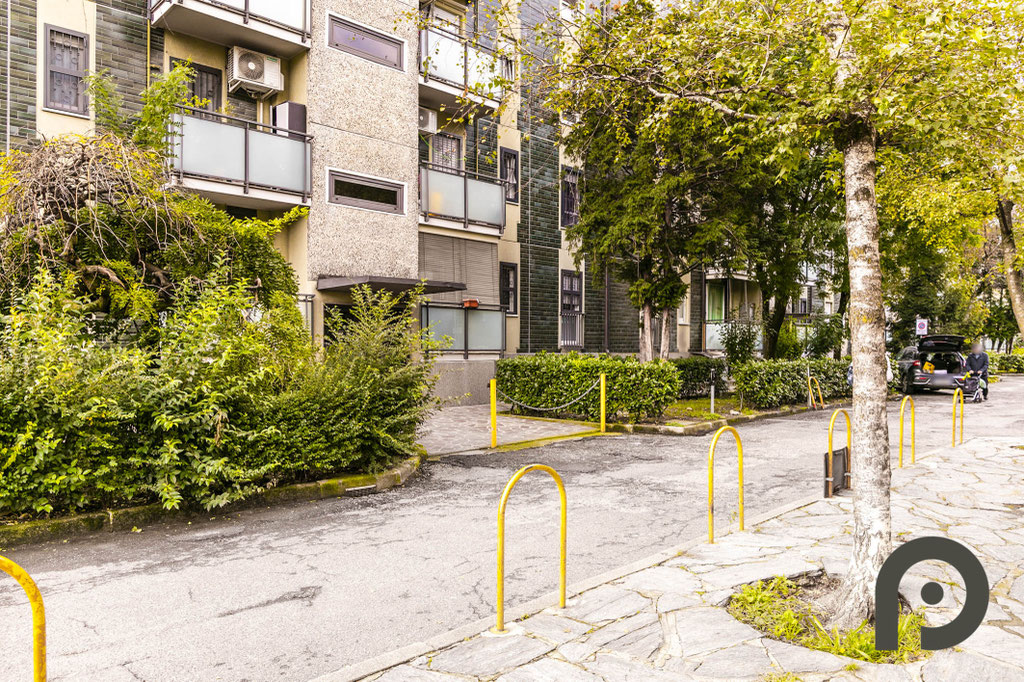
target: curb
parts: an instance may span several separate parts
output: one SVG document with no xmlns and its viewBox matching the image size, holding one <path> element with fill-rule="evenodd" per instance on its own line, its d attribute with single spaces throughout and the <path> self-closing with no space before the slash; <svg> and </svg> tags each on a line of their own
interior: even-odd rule
<svg viewBox="0 0 1024 682">
<path fill-rule="evenodd" d="M 494 616 L 489 616 L 463 625 L 420 642 L 416 642 L 316 678 L 310 682 L 354 682 L 396 666 L 436 650 L 442 649 L 477 635 L 487 630 L 493 622 Z M 698 538 L 567 586 L 567 599 L 612 581 L 665 562 L 692 548 L 705 543 L 706 539 Z M 816 494 L 786 504 L 752 518 L 747 524 L 747 532 L 757 525 L 788 512 L 824 499 Z M 554 591 L 515 607 L 516 612 L 534 614 L 558 602 L 558 591 Z M 721 538 L 738 531 L 734 529 L 721 534 Z"/>
<path fill-rule="evenodd" d="M 158 503 L 143 506 L 101 511 L 52 519 L 43 519 L 8 525 L 0 525 L 0 547 L 28 544 L 100 532 L 128 531 L 144 525 L 214 513 L 220 514 L 261 505 L 372 494 L 385 491 L 404 484 L 420 467 L 426 459 L 426 455 L 417 455 L 406 459 L 387 471 L 377 474 L 357 474 L 267 489 L 252 497 L 209 512 L 193 510 L 168 510 Z"/>
<path fill-rule="evenodd" d="M 785 406 L 777 410 L 750 415 L 739 415 L 717 420 L 701 422 L 680 426 L 641 424 L 608 424 L 606 429 L 610 432 L 642 434 L 670 435 L 675 436 L 692 436 L 705 435 L 725 426 L 732 426 L 772 418 L 783 417 L 812 412 L 826 412 L 830 409 L 847 408 L 853 404 L 846 402 L 825 404 L 823 408 L 814 410 L 805 406 Z"/>
</svg>

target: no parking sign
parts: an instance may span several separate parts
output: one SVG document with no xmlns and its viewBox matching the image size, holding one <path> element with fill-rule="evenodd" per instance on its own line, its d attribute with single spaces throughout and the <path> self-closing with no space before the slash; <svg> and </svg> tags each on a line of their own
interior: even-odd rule
<svg viewBox="0 0 1024 682">
<path fill-rule="evenodd" d="M 928 333 L 929 320 L 920 318 L 916 320 L 916 335 L 921 336 L 927 335 Z"/>
</svg>

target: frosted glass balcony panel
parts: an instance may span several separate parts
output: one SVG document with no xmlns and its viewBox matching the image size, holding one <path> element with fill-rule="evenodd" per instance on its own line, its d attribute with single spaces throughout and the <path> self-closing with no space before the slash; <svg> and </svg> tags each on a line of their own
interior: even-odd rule
<svg viewBox="0 0 1024 682">
<path fill-rule="evenodd" d="M 309 191 L 307 178 L 308 158 L 308 146 L 305 141 L 271 133 L 250 130 L 249 153 L 250 183 L 304 193 Z"/>
<path fill-rule="evenodd" d="M 474 351 L 488 350 L 493 351 L 501 350 L 503 346 L 504 334 L 503 324 L 504 312 L 500 310 L 483 310 L 478 309 L 468 311 L 468 328 L 469 350 Z"/>
<path fill-rule="evenodd" d="M 468 182 L 469 212 L 469 221 L 474 222 L 479 222 L 498 225 L 504 225 L 505 196 L 504 187 L 500 184 L 470 178 Z"/>
<path fill-rule="evenodd" d="M 241 182 L 245 181 L 245 132 L 244 128 L 229 125 L 208 119 L 180 115 L 175 117 L 176 128 L 181 133 L 175 140 L 175 169 L 187 174 Z"/>
</svg>

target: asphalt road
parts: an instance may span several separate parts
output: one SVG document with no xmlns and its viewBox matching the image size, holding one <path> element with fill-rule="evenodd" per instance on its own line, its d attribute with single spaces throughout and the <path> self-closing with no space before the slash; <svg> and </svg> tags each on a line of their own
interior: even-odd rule
<svg viewBox="0 0 1024 682">
<path fill-rule="evenodd" d="M 179 682 L 193 680 L 306 680 L 491 614 L 494 603 L 495 513 L 498 498 L 509 476 L 524 463 L 541 462 L 555 467 L 565 479 L 569 502 L 569 583 L 598 574 L 705 533 L 707 437 L 617 436 L 564 442 L 518 453 L 453 456 L 429 465 L 403 488 L 379 495 L 256 509 L 203 521 L 147 527 L 138 533 L 99 534 L 74 540 L 12 549 L 5 553 L 35 576 L 47 603 L 50 680 Z M 748 516 L 821 491 L 828 414 L 816 413 L 751 423 L 742 427 Z M 557 497 L 550 481 L 535 473 L 519 484 L 508 508 L 506 614 L 517 617 L 516 604 L 551 591 L 557 584 Z M 13 582 L 0 580 L 0 681 L 30 679 L 30 616 L 24 598 Z M 967 406 L 966 435 L 1024 435 L 1024 379 L 1015 378 L 994 386 L 990 403 Z M 950 395 L 946 393 L 918 397 L 918 454 L 950 443 Z M 716 474 L 719 534 L 735 511 L 736 473 L 731 442 L 722 441 Z M 896 440 L 896 403 L 890 404 L 892 440 Z"/>
</svg>

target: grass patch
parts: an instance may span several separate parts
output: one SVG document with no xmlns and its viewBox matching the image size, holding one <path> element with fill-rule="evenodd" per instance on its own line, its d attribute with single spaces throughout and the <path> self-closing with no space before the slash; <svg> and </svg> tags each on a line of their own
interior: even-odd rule
<svg viewBox="0 0 1024 682">
<path fill-rule="evenodd" d="M 899 649 L 895 651 L 877 650 L 874 645 L 874 628 L 866 621 L 852 631 L 842 632 L 835 628 L 829 629 L 822 624 L 825 616 L 806 598 L 805 589 L 783 576 L 745 586 L 731 598 L 727 611 L 739 620 L 765 633 L 772 638 L 797 644 L 812 649 L 875 663 L 907 663 L 927 657 L 929 653 L 920 648 L 920 630 L 923 620 L 920 614 L 904 614 L 899 617 Z"/>
<path fill-rule="evenodd" d="M 686 399 L 680 400 L 668 406 L 665 411 L 664 416 L 665 420 L 682 420 L 705 421 L 733 416 L 733 412 L 746 415 L 758 414 L 758 411 L 749 407 L 740 408 L 740 401 L 738 396 L 734 394 L 724 394 L 716 397 L 715 406 L 715 413 L 711 412 L 709 397 Z"/>
</svg>

